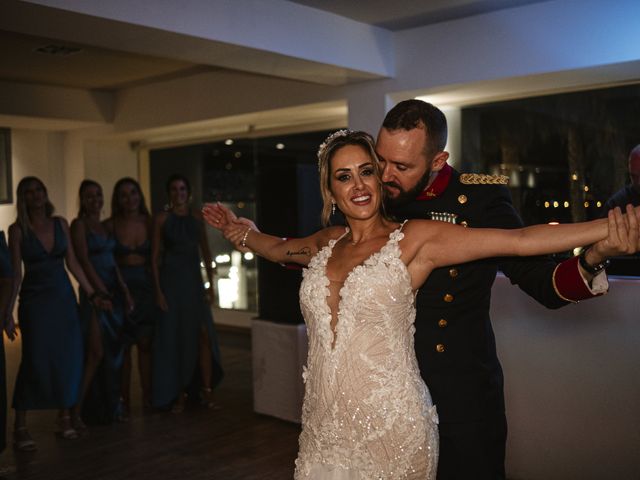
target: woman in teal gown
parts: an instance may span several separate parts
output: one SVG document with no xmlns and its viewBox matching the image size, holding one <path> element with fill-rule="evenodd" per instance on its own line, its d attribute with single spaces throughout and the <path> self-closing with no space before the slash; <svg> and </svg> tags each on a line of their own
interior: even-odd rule
<svg viewBox="0 0 640 480">
<path fill-rule="evenodd" d="M 14 391 L 13 406 L 16 411 L 14 438 L 15 448 L 22 450 L 35 450 L 35 444 L 26 427 L 26 411 L 37 409 L 59 409 L 58 423 L 62 437 L 69 439 L 78 437 L 71 420 L 79 395 L 83 369 L 83 348 L 78 309 L 74 292 L 65 269 L 65 264 L 88 296 L 100 308 L 110 308 L 110 302 L 98 298 L 78 262 L 71 243 L 67 222 L 62 218 L 53 216 L 54 207 L 48 199 L 46 186 L 36 177 L 27 177 L 21 180 L 17 188 L 17 220 L 9 227 L 9 244 L 14 272 L 13 291 L 10 306 L 11 311 L 20 286 L 20 299 L 18 315 L 22 338 L 22 357 Z M 22 263 L 24 263 L 24 279 L 22 273 Z"/>
<path fill-rule="evenodd" d="M 109 310 L 101 310 L 95 309 L 84 292 L 80 291 L 80 314 L 82 331 L 85 345 L 85 361 L 81 392 L 78 409 L 83 419 L 88 422 L 106 424 L 121 417 L 121 373 L 124 355 L 123 331 L 125 307 L 131 309 L 132 302 L 126 285 L 123 281 L 114 258 L 115 241 L 100 220 L 100 215 L 104 204 L 102 188 L 96 181 L 84 180 L 81 184 L 79 191 L 80 208 L 78 216 L 71 224 L 71 233 L 76 254 L 85 274 L 95 290 L 102 296 L 111 300 L 113 307 Z M 79 418 L 74 426 L 84 428 L 84 423 Z"/>
<path fill-rule="evenodd" d="M 4 232 L 0 230 L 0 313 L 2 316 L 2 330 L 6 332 L 9 339 L 13 341 L 15 338 L 15 327 L 12 314 L 7 310 L 10 303 L 12 284 L 13 271 L 11 264 L 10 255 Z M 0 453 L 6 448 L 6 425 L 7 413 L 6 390 L 6 368 L 4 344 L 4 337 L 0 342 Z"/>
<path fill-rule="evenodd" d="M 215 407 L 212 390 L 222 377 L 218 344 L 211 311 L 211 304 L 213 297 L 213 273 L 211 257 L 200 211 L 192 212 L 189 207 L 190 187 L 188 180 L 181 175 L 172 175 L 167 182 L 167 191 L 170 202 L 168 210 L 159 214 L 154 221 L 152 264 L 157 304 L 161 311 L 156 328 L 153 353 L 153 404 L 160 407 L 172 406 L 172 410 L 177 413 L 183 410 L 186 397 L 197 397 L 198 393 L 203 404 L 210 408 Z M 207 270 L 209 301 L 206 300 L 200 266 L 201 260 L 200 251 Z"/>
<path fill-rule="evenodd" d="M 105 222 L 105 226 L 115 240 L 115 257 L 123 279 L 128 288 L 133 301 L 133 310 L 128 312 L 124 329 L 125 345 L 121 392 L 122 396 L 122 420 L 127 420 L 130 411 L 131 349 L 136 346 L 143 408 L 148 409 L 151 405 L 151 346 L 157 313 L 154 300 L 150 265 L 151 249 L 151 218 L 141 189 L 137 181 L 129 177 L 119 179 L 114 187 L 111 202 L 111 217 Z"/>
</svg>

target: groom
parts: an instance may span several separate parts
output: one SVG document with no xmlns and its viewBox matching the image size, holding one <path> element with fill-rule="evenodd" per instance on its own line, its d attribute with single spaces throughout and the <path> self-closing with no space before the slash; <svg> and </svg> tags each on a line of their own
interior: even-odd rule
<svg viewBox="0 0 640 480">
<path fill-rule="evenodd" d="M 429 388 L 439 414 L 440 452 L 437 479 L 442 480 L 496 480 L 505 478 L 504 460 L 507 431 L 504 403 L 502 370 L 498 358 L 489 312 L 492 285 L 498 269 L 530 296 L 547 308 L 556 308 L 607 292 L 608 285 L 604 269 L 607 257 L 628 253 L 626 245 L 619 245 L 611 237 L 587 249 L 583 255 L 558 264 L 547 258 L 501 258 L 435 269 L 419 291 L 416 301 L 417 309 L 415 347 L 422 376 Z M 448 154 L 444 150 L 447 139 L 446 117 L 437 107 L 419 100 L 406 100 L 396 105 L 386 116 L 377 138 L 376 151 L 383 165 L 382 180 L 388 194 L 388 209 L 397 219 L 428 218 L 474 227 L 516 228 L 523 224 L 512 204 L 505 176 L 461 174 L 447 164 Z"/>
</svg>

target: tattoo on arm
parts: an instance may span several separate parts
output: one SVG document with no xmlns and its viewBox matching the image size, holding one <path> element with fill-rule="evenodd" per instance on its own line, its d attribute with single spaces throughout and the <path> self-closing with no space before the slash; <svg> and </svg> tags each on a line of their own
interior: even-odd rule
<svg viewBox="0 0 640 480">
<path fill-rule="evenodd" d="M 307 256 L 311 256 L 311 249 L 308 247 L 304 247 L 297 251 L 292 251 L 288 250 L 286 253 L 287 256 L 303 255 Z"/>
</svg>

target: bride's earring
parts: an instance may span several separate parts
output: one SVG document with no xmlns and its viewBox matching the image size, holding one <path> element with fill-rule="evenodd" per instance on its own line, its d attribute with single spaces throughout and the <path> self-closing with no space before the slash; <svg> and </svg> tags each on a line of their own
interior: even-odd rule
<svg viewBox="0 0 640 480">
<path fill-rule="evenodd" d="M 332 205 L 331 214 L 334 215 L 335 215 L 336 209 L 336 203 L 332 201 Z"/>
</svg>

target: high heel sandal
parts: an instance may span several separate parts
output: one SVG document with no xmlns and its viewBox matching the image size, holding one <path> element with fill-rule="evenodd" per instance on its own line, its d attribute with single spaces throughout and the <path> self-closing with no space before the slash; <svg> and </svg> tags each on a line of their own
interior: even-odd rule
<svg viewBox="0 0 640 480">
<path fill-rule="evenodd" d="M 187 395 L 185 393 L 181 393 L 177 398 L 173 404 L 171 408 L 171 412 L 175 414 L 179 414 L 184 412 Z"/>
<path fill-rule="evenodd" d="M 28 429 L 25 427 L 20 427 L 15 429 L 13 433 L 13 445 L 16 450 L 22 452 L 32 452 L 37 450 L 35 442 L 29 433 Z"/>
<path fill-rule="evenodd" d="M 59 435 L 66 440 L 73 440 L 78 438 L 78 432 L 74 429 L 72 425 L 71 418 L 69 415 L 65 415 L 58 418 Z"/>
<path fill-rule="evenodd" d="M 115 416 L 115 420 L 120 423 L 125 423 L 129 422 L 130 418 L 130 410 L 128 401 L 121 397 L 119 401 L 118 407 Z"/>
<path fill-rule="evenodd" d="M 203 387 L 201 389 L 200 396 L 201 404 L 205 407 L 212 410 L 217 410 L 221 409 L 221 406 L 215 402 L 212 388 Z"/>
<path fill-rule="evenodd" d="M 83 437 L 81 436 L 86 436 L 89 434 L 89 430 L 87 426 L 82 419 L 80 415 L 74 415 L 71 419 L 71 425 L 73 429 L 77 432 L 78 436 Z"/>
</svg>

